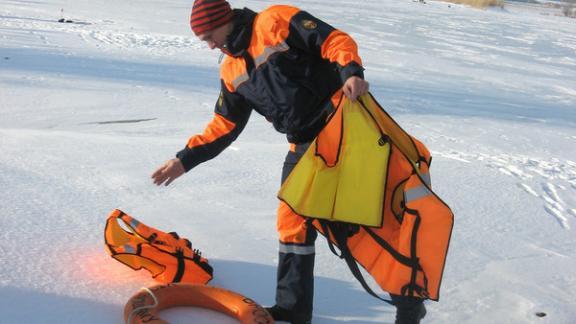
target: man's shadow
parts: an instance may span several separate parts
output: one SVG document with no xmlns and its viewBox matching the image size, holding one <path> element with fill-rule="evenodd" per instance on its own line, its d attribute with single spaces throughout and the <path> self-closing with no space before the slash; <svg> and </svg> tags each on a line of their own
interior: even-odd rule
<svg viewBox="0 0 576 324">
<path fill-rule="evenodd" d="M 393 307 L 371 296 L 363 290 L 359 283 L 333 279 L 316 275 L 315 279 L 314 306 L 314 324 L 341 322 L 352 323 L 374 323 L 374 320 L 361 320 L 366 319 L 382 318 L 383 315 L 390 319 L 392 324 L 395 311 Z M 222 260 L 211 258 L 210 262 L 214 269 L 214 278 L 209 284 L 237 292 L 250 298 L 263 306 L 269 306 L 274 305 L 276 281 L 276 266 L 252 263 L 240 261 Z M 387 293 L 382 293 L 381 296 L 388 298 Z M 343 271 L 349 271 L 346 267 Z"/>
</svg>

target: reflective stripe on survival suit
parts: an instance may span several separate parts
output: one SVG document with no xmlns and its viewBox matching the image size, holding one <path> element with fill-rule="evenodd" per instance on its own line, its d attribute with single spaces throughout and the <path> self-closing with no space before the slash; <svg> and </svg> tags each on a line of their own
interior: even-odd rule
<svg viewBox="0 0 576 324">
<path fill-rule="evenodd" d="M 174 232 L 166 233 L 145 225 L 120 210 L 116 209 L 110 215 L 107 221 L 105 232 L 105 241 L 107 250 L 113 258 L 135 270 L 143 268 L 149 271 L 156 280 L 164 283 L 181 282 L 205 284 L 212 279 L 213 268 L 208 264 L 208 260 L 201 256 L 199 250 L 193 250 L 190 241 L 180 237 Z M 131 232 L 127 231 L 118 223 L 121 221 Z"/>
<path fill-rule="evenodd" d="M 385 188 L 383 202 L 382 225 L 375 227 L 362 226 L 346 223 L 321 220 L 316 220 L 312 223 L 320 232 L 329 238 L 329 242 L 339 247 L 343 245 L 342 254 L 354 274 L 361 274 L 355 267 L 357 262 L 367 270 L 383 290 L 398 295 L 419 297 L 437 300 L 453 224 L 453 215 L 449 208 L 431 189 L 428 170 L 431 159 L 429 152 L 423 144 L 406 133 L 382 108 L 371 95 L 364 95 L 359 101 L 364 109 L 368 111 L 385 135 L 390 146 Z M 307 196 L 313 188 L 306 188 L 304 192 Z M 367 288 L 362 277 L 357 279 Z M 343 147 L 335 146 L 339 150 Z"/>
</svg>

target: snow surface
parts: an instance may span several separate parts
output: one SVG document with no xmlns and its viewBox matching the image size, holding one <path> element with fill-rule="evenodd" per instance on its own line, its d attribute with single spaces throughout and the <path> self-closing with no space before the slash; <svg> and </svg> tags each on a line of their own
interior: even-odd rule
<svg viewBox="0 0 576 324">
<path fill-rule="evenodd" d="M 188 26 L 191 1 L 161 0 L 0 0 L 0 323 L 121 323 L 124 304 L 141 287 L 155 284 L 145 271 L 135 272 L 110 258 L 104 250 L 103 233 L 106 217 L 115 208 L 120 208 L 147 224 L 189 238 L 215 266 L 213 285 L 235 290 L 267 306 L 273 302 L 277 256 L 275 213 L 281 166 L 287 147 L 284 138 L 256 113 L 238 141 L 215 160 L 198 167 L 169 187 L 155 187 L 149 177 L 153 170 L 182 147 L 190 135 L 201 131 L 210 118 L 218 91 L 218 54 L 194 38 Z M 479 10 L 443 2 L 316 0 L 291 2 L 351 34 L 358 41 L 373 94 L 405 128 L 429 146 L 434 156 L 432 174 L 435 190 L 455 212 L 455 225 L 439 303 L 428 301 L 426 323 L 576 323 L 576 20 L 560 16 L 560 9 L 529 3 L 507 3 L 504 9 Z M 317 246 L 315 323 L 393 323 L 394 309 L 367 295 L 339 259 L 331 254 L 320 237 Z M 163 317 L 174 323 L 235 323 L 234 319 L 206 310 L 183 308 L 163 312 Z M 234 7 L 266 8 L 270 1 L 231 1 Z M 62 17 L 75 23 L 57 23 Z"/>
</svg>

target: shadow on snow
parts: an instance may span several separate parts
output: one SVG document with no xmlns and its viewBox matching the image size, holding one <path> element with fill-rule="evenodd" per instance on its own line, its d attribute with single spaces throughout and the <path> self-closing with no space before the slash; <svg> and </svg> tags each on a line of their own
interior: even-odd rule
<svg viewBox="0 0 576 324">
<path fill-rule="evenodd" d="M 123 308 L 116 305 L 103 303 L 91 300 L 29 290 L 22 289 L 11 287 L 0 287 L 0 315 L 1 313 L 0 322 L 5 323 L 76 323 L 81 322 L 85 324 L 94 323 L 122 323 L 122 318 Z"/>
<path fill-rule="evenodd" d="M 362 289 L 359 283 L 354 283 L 316 276 L 315 280 L 314 313 L 314 323 L 325 324 L 343 321 L 342 322 L 359 324 L 366 323 L 375 323 L 372 321 L 352 320 L 349 318 L 381 318 L 384 313 L 388 314 L 390 320 L 394 319 L 395 309 L 391 306 L 372 297 Z M 214 279 L 210 284 L 238 292 L 254 300 L 264 306 L 274 305 L 276 281 L 276 267 L 272 266 L 245 262 L 216 259 L 212 258 L 210 262 L 214 268 Z M 387 294 L 375 289 L 380 292 L 380 295 L 388 298 Z M 348 318 L 346 321 L 337 317 Z"/>
<path fill-rule="evenodd" d="M 173 88 L 209 87 L 219 87 L 219 75 L 217 63 L 210 67 L 205 67 L 194 65 L 184 65 L 138 62 L 108 58 L 91 57 L 24 48 L 0 48 L 0 57 L 6 58 L 0 61 L 0 69 L 6 71 L 28 72 L 44 74 L 68 79 L 83 78 L 89 78 L 138 84 L 158 86 Z"/>
</svg>

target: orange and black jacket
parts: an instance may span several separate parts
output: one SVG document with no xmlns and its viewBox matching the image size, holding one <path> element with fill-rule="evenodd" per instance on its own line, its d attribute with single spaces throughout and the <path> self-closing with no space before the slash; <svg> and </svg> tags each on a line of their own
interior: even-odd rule
<svg viewBox="0 0 576 324">
<path fill-rule="evenodd" d="M 290 143 L 304 143 L 313 140 L 325 124 L 327 118 L 334 108 L 330 99 L 350 76 L 363 77 L 363 70 L 356 44 L 351 37 L 306 12 L 290 6 L 273 6 L 257 14 L 247 8 L 234 10 L 234 27 L 227 40 L 225 51 L 227 55 L 222 63 L 220 71 L 221 83 L 221 93 L 215 107 L 215 115 L 202 134 L 192 136 L 184 149 L 177 154 L 187 171 L 199 164 L 216 156 L 234 141 L 246 125 L 252 110 L 264 116 L 281 133 L 285 133 Z"/>
</svg>

